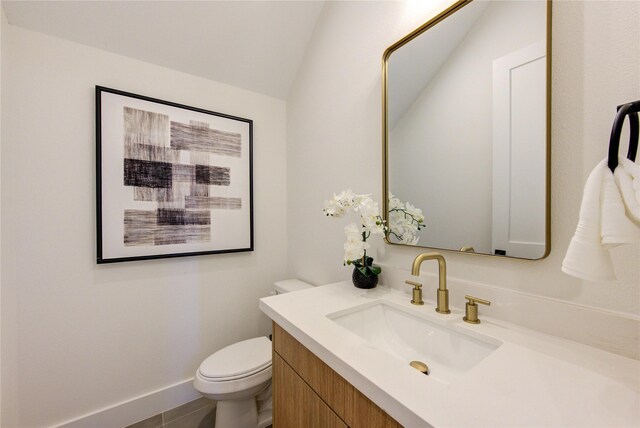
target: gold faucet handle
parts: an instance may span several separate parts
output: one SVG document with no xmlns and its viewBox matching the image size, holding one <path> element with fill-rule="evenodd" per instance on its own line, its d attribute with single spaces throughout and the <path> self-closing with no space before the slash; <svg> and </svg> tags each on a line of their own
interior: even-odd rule
<svg viewBox="0 0 640 428">
<path fill-rule="evenodd" d="M 491 302 L 487 300 L 468 295 L 465 295 L 465 300 L 466 298 L 468 300 L 468 304 L 472 305 L 476 305 L 474 304 L 477 303 L 483 304 L 488 306 L 491 305 Z"/>
<path fill-rule="evenodd" d="M 422 297 L 422 284 L 414 281 L 406 280 L 405 283 L 414 287 L 413 290 L 413 297 L 411 301 L 412 304 L 417 305 L 424 305 L 424 303 Z"/>
<path fill-rule="evenodd" d="M 488 306 L 492 303 L 490 301 L 472 296 L 466 295 L 465 294 L 465 299 L 469 300 L 466 304 L 466 313 L 463 319 L 465 322 L 473 324 L 478 324 L 481 322 L 478 317 L 478 307 L 477 303 L 483 304 Z"/>
<path fill-rule="evenodd" d="M 423 284 L 409 280 L 406 280 L 405 282 L 406 284 L 414 286 L 416 288 L 421 288 Z"/>
</svg>

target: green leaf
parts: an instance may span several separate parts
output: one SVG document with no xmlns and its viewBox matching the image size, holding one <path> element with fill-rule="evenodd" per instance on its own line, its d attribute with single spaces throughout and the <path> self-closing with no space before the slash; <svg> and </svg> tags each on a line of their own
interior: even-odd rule
<svg viewBox="0 0 640 428">
<path fill-rule="evenodd" d="M 377 266 L 370 266 L 369 268 L 373 274 L 378 275 L 381 273 L 381 267 Z"/>
</svg>

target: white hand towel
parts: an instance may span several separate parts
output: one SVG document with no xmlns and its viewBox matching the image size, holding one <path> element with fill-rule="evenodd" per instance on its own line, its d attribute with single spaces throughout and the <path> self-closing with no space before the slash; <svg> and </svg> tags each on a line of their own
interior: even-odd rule
<svg viewBox="0 0 640 428">
<path fill-rule="evenodd" d="M 630 244 L 639 242 L 640 238 L 640 230 L 631 220 L 627 215 L 620 190 L 616 183 L 614 175 L 607 166 L 603 172 L 602 177 L 602 187 L 600 204 L 601 214 L 601 222 L 600 226 L 601 236 L 601 243 L 607 248 L 611 248 L 621 244 Z M 619 158 L 619 164 L 615 171 L 621 170 L 623 158 Z"/>
<path fill-rule="evenodd" d="M 596 166 L 589 176 L 585 185 L 578 224 L 562 264 L 562 271 L 568 274 L 582 279 L 594 281 L 612 281 L 616 279 L 608 248 L 622 244 L 637 242 L 640 236 L 637 225 L 632 222 L 627 216 L 621 194 L 605 159 Z"/>
<path fill-rule="evenodd" d="M 620 191 L 626 210 L 627 216 L 637 224 L 640 224 L 640 166 L 628 159 L 620 157 L 619 164 L 614 173 L 615 181 Z"/>
<path fill-rule="evenodd" d="M 585 185 L 577 228 L 568 248 L 562 264 L 562 271 L 570 275 L 587 280 L 600 281 L 607 281 L 616 280 L 611 259 L 608 250 L 603 247 L 601 241 L 600 229 L 601 217 L 600 200 L 602 185 L 602 179 L 604 171 L 607 167 L 607 163 L 605 159 L 597 165 L 590 174 Z"/>
</svg>

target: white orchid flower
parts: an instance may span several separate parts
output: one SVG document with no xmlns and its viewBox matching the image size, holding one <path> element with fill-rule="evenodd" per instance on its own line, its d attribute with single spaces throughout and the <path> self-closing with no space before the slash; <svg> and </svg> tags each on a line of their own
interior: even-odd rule
<svg viewBox="0 0 640 428">
<path fill-rule="evenodd" d="M 411 245 L 417 245 L 419 238 L 417 235 L 424 225 L 424 217 L 422 210 L 409 203 L 404 204 L 395 196 L 389 192 L 389 235 L 394 237 L 401 243 Z"/>
</svg>

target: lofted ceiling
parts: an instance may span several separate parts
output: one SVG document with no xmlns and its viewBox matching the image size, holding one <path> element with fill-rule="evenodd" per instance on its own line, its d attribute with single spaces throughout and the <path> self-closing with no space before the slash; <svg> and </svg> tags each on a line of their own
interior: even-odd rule
<svg viewBox="0 0 640 428">
<path fill-rule="evenodd" d="M 6 1 L 2 2 L 8 22 L 11 24 L 155 64 L 282 99 L 287 96 L 325 1 L 109 1 Z"/>
</svg>

